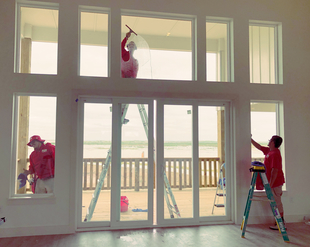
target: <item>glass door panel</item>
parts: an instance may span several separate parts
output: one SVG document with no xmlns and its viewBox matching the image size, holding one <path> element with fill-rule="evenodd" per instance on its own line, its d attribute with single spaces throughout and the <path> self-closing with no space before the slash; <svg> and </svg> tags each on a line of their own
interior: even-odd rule
<svg viewBox="0 0 310 247">
<path fill-rule="evenodd" d="M 198 106 L 198 127 L 199 149 L 199 213 L 200 217 L 207 216 L 214 216 L 225 215 L 226 193 L 225 165 L 221 166 L 225 161 L 225 118 L 224 120 L 225 112 L 224 107 L 210 106 Z"/>
<path fill-rule="evenodd" d="M 168 187 L 167 190 L 167 197 L 162 199 L 165 200 L 164 207 L 164 218 L 166 219 L 182 217 L 183 218 L 193 218 L 193 201 L 192 178 L 192 106 L 188 105 L 164 105 L 164 161 L 166 174 L 175 202 L 170 197 Z M 173 206 L 176 204 L 178 208 L 180 215 L 176 214 L 172 217 L 173 213 L 171 211 L 167 205 L 167 198 L 169 198 L 169 204 Z M 175 212 L 175 207 L 171 210 Z"/>
<path fill-rule="evenodd" d="M 112 104 L 108 103 L 84 103 L 84 116 L 83 157 L 82 192 L 82 221 L 110 221 L 111 197 L 111 165 L 108 154 L 111 146 L 112 130 Z M 100 177 L 102 174 L 106 163 L 107 170 L 104 177 Z M 104 182 L 100 189 L 98 184 L 101 179 Z M 88 213 L 93 211 L 91 217 Z M 94 198 L 98 198 L 95 203 Z M 97 188 L 98 192 L 96 195 L 96 189 Z"/>
<path fill-rule="evenodd" d="M 121 144 L 121 181 L 120 179 L 121 196 L 120 221 L 135 221 L 148 220 L 148 172 L 149 168 L 148 164 L 148 139 L 147 135 L 148 127 L 147 119 L 148 113 L 148 105 L 138 104 L 128 104 L 128 109 L 123 111 L 125 115 L 122 127 Z M 124 103 L 121 109 L 126 109 Z M 153 169 L 153 164 L 149 167 Z M 140 112 L 143 117 L 141 118 Z"/>
</svg>

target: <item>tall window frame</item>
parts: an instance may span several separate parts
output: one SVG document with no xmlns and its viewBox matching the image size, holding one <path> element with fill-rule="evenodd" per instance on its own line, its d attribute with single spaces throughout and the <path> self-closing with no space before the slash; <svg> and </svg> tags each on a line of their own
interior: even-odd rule
<svg viewBox="0 0 310 247">
<path fill-rule="evenodd" d="M 110 36 L 111 38 L 110 31 L 110 25 L 111 21 L 110 19 L 111 17 L 110 12 L 111 12 L 109 8 L 99 7 L 94 7 L 82 5 L 79 5 L 79 38 L 78 59 L 78 74 L 79 76 L 98 77 L 110 77 L 111 66 L 110 59 L 111 50 L 110 45 Z M 81 49 L 82 43 L 82 13 L 86 13 L 107 15 L 107 37 L 105 41 L 107 46 L 107 57 L 103 59 L 106 59 L 106 74 L 102 75 L 95 74 L 99 72 L 97 72 L 94 74 L 87 75 L 81 73 L 82 61 L 82 56 L 81 58 L 82 53 Z"/>
<path fill-rule="evenodd" d="M 31 68 L 29 64 L 29 68 L 26 68 L 26 72 L 23 72 L 21 68 L 22 61 L 21 60 L 21 55 L 22 51 L 21 44 L 21 29 L 22 31 L 21 22 L 21 8 L 25 7 L 26 8 L 44 9 L 57 10 L 59 16 L 59 4 L 57 3 L 35 2 L 26 0 L 17 0 L 16 3 L 15 8 L 15 12 L 16 16 L 15 20 L 16 24 L 15 33 L 14 60 L 14 73 L 30 73 L 31 75 Z M 57 75 L 58 73 L 58 29 L 57 31 L 57 42 L 56 63 L 56 73 L 45 72 L 39 73 L 41 72 L 36 72 L 32 74 L 41 74 Z M 31 64 L 31 56 L 29 59 L 29 63 Z M 32 34 L 32 31 L 29 31 L 30 34 Z M 57 27 L 58 25 L 58 19 L 57 21 Z"/>
<path fill-rule="evenodd" d="M 279 148 L 281 153 L 282 159 L 282 166 L 284 177 L 286 173 L 285 170 L 285 147 L 284 124 L 284 106 L 282 101 L 271 101 L 251 100 L 250 105 L 251 103 L 251 128 L 252 138 L 259 143 L 264 146 L 268 145 L 268 140 L 274 135 L 280 135 L 283 139 L 283 143 Z M 258 130 L 254 128 L 254 123 L 255 119 L 252 114 L 253 112 L 270 113 L 274 112 L 274 119 L 275 122 L 273 128 L 267 135 L 263 137 L 265 140 L 256 139 L 263 135 L 258 133 L 266 132 L 266 130 L 270 129 L 270 124 L 267 126 L 263 126 L 259 123 L 257 123 L 260 129 Z M 257 151 L 261 153 L 258 158 L 253 154 L 256 150 L 253 146 L 252 149 L 251 155 L 252 161 L 257 160 L 263 162 L 265 157 L 261 151 Z M 266 122 L 272 119 L 273 117 L 267 116 L 264 119 L 263 116 L 257 116 L 263 121 L 261 122 Z M 284 184 L 283 189 L 286 189 L 286 184 Z"/>
<path fill-rule="evenodd" d="M 31 192 L 30 182 L 26 180 L 26 184 L 24 187 L 24 192 L 20 193 L 18 188 L 19 180 L 17 180 L 18 176 L 18 172 L 22 172 L 22 170 L 18 168 L 19 159 L 19 145 L 21 141 L 23 147 L 29 142 L 30 136 L 38 134 L 42 137 L 41 138 L 46 140 L 46 142 L 50 142 L 49 138 L 45 139 L 44 135 L 43 137 L 40 132 L 36 131 L 30 135 L 29 131 L 31 126 L 29 124 L 30 120 L 31 108 L 30 97 L 38 97 L 55 98 L 55 110 L 54 121 L 55 121 L 54 126 L 54 142 L 51 144 L 56 145 L 56 135 L 57 113 L 57 95 L 51 94 L 41 94 L 19 93 L 14 93 L 13 98 L 13 106 L 12 129 L 11 161 L 10 190 L 9 198 L 36 198 L 49 197 L 54 195 L 54 193 L 39 194 L 35 194 Z M 18 125 L 23 124 L 27 129 L 28 137 L 23 135 L 22 140 L 19 140 L 21 134 L 19 133 L 22 127 Z M 28 155 L 27 155 L 27 150 L 24 150 L 24 159 L 26 159 L 26 163 L 30 163 L 27 160 L 32 151 L 29 151 L 30 147 L 25 146 L 25 148 L 28 148 Z M 39 104 L 44 108 L 44 112 L 50 116 L 51 116 L 51 111 L 45 111 L 49 108 L 44 104 Z M 49 120 L 43 116 L 42 119 L 46 122 Z M 21 97 L 23 97 L 23 101 L 21 106 Z M 25 168 L 28 169 L 28 164 Z M 36 114 L 35 117 L 39 117 Z M 38 122 L 37 118 L 35 122 Z"/>
<path fill-rule="evenodd" d="M 255 21 L 254 20 L 249 22 L 249 51 L 250 83 L 265 84 L 283 84 L 283 72 L 282 49 L 282 24 L 277 22 Z M 266 77 L 268 78 L 266 81 Z"/>
<path fill-rule="evenodd" d="M 234 82 L 234 69 L 233 56 L 234 58 L 233 51 L 233 19 L 222 18 L 208 17 L 206 19 L 206 64 L 207 62 L 206 71 L 206 81 L 211 82 Z M 217 46 L 216 51 L 212 46 L 211 42 L 208 43 L 208 33 L 211 33 L 212 27 L 209 31 L 207 26 L 211 24 L 215 25 L 217 24 L 221 25 L 221 32 L 224 37 L 217 37 Z M 213 78 L 209 79 L 208 76 L 208 62 L 208 53 L 212 54 L 216 54 L 216 71 L 215 73 L 216 77 L 214 80 Z M 222 30 L 225 29 L 223 25 L 226 25 L 226 30 Z"/>
</svg>

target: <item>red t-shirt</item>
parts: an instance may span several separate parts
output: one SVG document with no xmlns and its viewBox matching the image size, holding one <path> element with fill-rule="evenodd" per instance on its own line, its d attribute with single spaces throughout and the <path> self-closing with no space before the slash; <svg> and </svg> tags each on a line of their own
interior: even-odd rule
<svg viewBox="0 0 310 247">
<path fill-rule="evenodd" d="M 55 146 L 49 143 L 45 143 L 47 144 L 42 144 L 39 150 L 34 150 L 31 154 L 29 160 L 30 160 L 30 164 L 29 169 L 31 173 L 34 173 L 41 179 L 52 177 L 54 176 L 54 172 L 55 164 L 54 165 L 55 159 Z"/>
<path fill-rule="evenodd" d="M 138 63 L 137 59 L 134 58 L 130 56 L 130 52 L 125 49 L 125 46 L 128 39 L 125 37 L 121 43 L 121 56 L 122 54 L 121 69 L 122 77 L 125 78 L 135 78 L 137 77 L 138 67 L 139 66 Z"/>
<path fill-rule="evenodd" d="M 270 148 L 268 147 L 262 147 L 261 150 L 264 154 L 265 156 L 264 163 L 266 167 L 266 175 L 269 182 L 270 182 L 271 172 L 272 168 L 274 168 L 278 170 L 277 176 L 272 188 L 280 186 L 282 186 L 285 182 L 284 176 L 282 168 L 282 159 L 281 154 L 279 149 L 270 150 Z"/>
</svg>

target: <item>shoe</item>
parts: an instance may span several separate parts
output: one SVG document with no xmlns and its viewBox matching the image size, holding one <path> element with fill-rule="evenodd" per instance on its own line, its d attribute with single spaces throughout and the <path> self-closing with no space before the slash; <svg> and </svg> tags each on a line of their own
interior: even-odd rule
<svg viewBox="0 0 310 247">
<path fill-rule="evenodd" d="M 279 230 L 277 223 L 276 221 L 274 224 L 275 225 L 269 226 L 270 229 L 275 230 Z M 284 220 L 283 222 L 285 229 L 286 230 L 287 230 Z"/>
<path fill-rule="evenodd" d="M 274 225 L 268 227 L 273 230 L 278 230 L 278 226 L 276 222 L 275 221 Z"/>
</svg>

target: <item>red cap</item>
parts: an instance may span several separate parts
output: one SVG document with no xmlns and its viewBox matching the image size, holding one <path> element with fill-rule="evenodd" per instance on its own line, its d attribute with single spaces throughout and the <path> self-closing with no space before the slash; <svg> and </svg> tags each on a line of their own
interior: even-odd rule
<svg viewBox="0 0 310 247">
<path fill-rule="evenodd" d="M 45 140 L 42 140 L 40 136 L 39 135 L 35 135 L 31 137 L 29 143 L 26 144 L 29 146 L 31 146 L 31 143 L 35 140 L 40 141 L 38 142 L 44 143 Z"/>
</svg>

